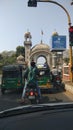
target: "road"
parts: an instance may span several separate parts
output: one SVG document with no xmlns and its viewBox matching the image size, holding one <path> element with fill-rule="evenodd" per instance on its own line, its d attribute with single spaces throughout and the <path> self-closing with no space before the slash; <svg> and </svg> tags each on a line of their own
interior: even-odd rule
<svg viewBox="0 0 73 130">
<path fill-rule="evenodd" d="M 0 83 L 1 85 L 1 81 L 2 75 L 0 75 Z"/>
<path fill-rule="evenodd" d="M 2 111 L 6 109 L 13 108 L 19 106 L 21 106 L 20 101 L 22 93 L 23 92 L 15 91 L 8 91 L 4 93 L 6 94 L 2 95 L 0 90 L 0 111 Z M 42 103 L 46 103 L 49 102 L 47 103 L 56 102 L 69 102 L 73 101 L 73 95 L 70 93 L 66 91 L 62 91 L 56 90 L 55 91 L 51 91 L 46 94 L 47 93 L 42 93 Z"/>
</svg>

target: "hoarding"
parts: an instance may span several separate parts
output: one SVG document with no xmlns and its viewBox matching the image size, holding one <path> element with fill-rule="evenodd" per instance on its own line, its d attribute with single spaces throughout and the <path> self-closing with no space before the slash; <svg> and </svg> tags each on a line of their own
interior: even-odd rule
<svg viewBox="0 0 73 130">
<path fill-rule="evenodd" d="M 66 50 L 66 36 L 52 36 L 52 44 L 51 42 L 52 46 L 51 44 L 51 50 L 56 51 L 62 51 Z"/>
</svg>

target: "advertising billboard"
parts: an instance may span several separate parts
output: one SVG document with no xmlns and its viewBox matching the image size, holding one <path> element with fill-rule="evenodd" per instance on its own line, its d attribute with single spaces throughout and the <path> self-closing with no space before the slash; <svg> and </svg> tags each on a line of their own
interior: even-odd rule
<svg viewBox="0 0 73 130">
<path fill-rule="evenodd" d="M 66 36 L 52 36 L 52 44 L 51 42 L 52 46 L 51 44 L 51 50 L 56 51 L 62 51 L 66 50 Z"/>
</svg>

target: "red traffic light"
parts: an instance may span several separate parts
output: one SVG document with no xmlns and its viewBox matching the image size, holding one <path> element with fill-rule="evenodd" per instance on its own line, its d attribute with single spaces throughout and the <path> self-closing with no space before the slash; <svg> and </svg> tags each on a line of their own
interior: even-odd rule
<svg viewBox="0 0 73 130">
<path fill-rule="evenodd" d="M 73 27 L 72 25 L 69 29 L 69 32 L 73 32 Z"/>
<path fill-rule="evenodd" d="M 69 38 L 70 46 L 73 46 L 73 27 L 72 25 L 69 29 Z"/>
</svg>

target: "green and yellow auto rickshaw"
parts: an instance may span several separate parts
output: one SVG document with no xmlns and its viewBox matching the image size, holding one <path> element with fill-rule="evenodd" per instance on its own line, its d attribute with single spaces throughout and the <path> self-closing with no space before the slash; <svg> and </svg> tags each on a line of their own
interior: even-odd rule
<svg viewBox="0 0 73 130">
<path fill-rule="evenodd" d="M 23 65 L 5 65 L 7 66 L 3 66 L 2 73 L 1 87 L 1 91 L 3 95 L 6 90 L 18 89 L 23 88 L 24 83 L 23 72 L 24 68 Z"/>
<path fill-rule="evenodd" d="M 51 78 L 52 78 L 51 75 L 49 67 L 43 66 L 45 65 L 39 65 L 41 66 L 37 66 L 39 73 L 38 80 L 38 84 L 40 87 L 41 88 L 51 88 L 52 87 Z"/>
</svg>

